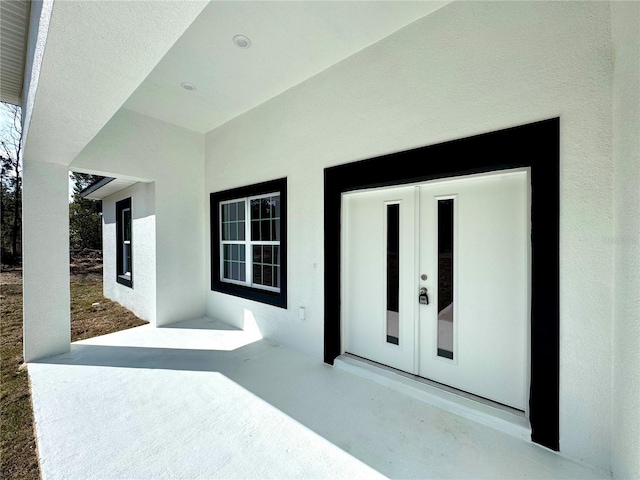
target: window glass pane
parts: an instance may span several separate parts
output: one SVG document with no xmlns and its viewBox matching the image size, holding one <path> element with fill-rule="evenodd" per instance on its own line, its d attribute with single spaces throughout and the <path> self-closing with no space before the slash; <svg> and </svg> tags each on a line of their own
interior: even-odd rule
<svg viewBox="0 0 640 480">
<path fill-rule="evenodd" d="M 230 260 L 231 256 L 230 249 L 230 245 L 224 245 L 223 248 L 223 260 Z"/>
<path fill-rule="evenodd" d="M 230 278 L 230 262 L 226 261 L 224 263 L 223 273 L 223 277 L 226 278 Z"/>
<path fill-rule="evenodd" d="M 391 205 L 387 205 L 387 250 L 386 254 L 387 270 L 387 321 L 386 338 L 388 343 L 399 345 L 399 271 L 400 207 L 399 203 Z"/>
<path fill-rule="evenodd" d="M 130 209 L 126 209 L 124 210 L 123 211 L 123 224 L 124 228 L 123 231 L 124 237 L 124 241 L 130 241 L 131 239 L 131 211 Z"/>
<path fill-rule="evenodd" d="M 275 214 L 274 217 L 276 218 L 280 218 L 280 196 L 274 196 L 276 197 L 272 197 L 275 203 L 274 210 Z"/>
<path fill-rule="evenodd" d="M 236 221 L 237 219 L 237 204 L 235 203 L 231 203 L 233 204 L 229 204 L 229 220 L 232 221 Z"/>
<path fill-rule="evenodd" d="M 271 220 L 262 220 L 261 223 L 261 240 L 264 241 L 271 241 L 272 239 L 270 231 L 271 224 Z"/>
<path fill-rule="evenodd" d="M 438 200 L 438 327 L 438 356 L 454 359 L 453 342 L 453 309 L 454 293 L 453 286 L 454 258 L 454 199 Z"/>
<path fill-rule="evenodd" d="M 245 220 L 245 202 L 243 201 L 237 203 L 237 217 L 239 221 Z"/>
<path fill-rule="evenodd" d="M 232 271 L 231 278 L 235 280 L 239 279 L 239 264 L 236 262 L 232 262 Z"/>
<path fill-rule="evenodd" d="M 227 204 L 223 204 L 222 207 L 222 222 L 227 222 L 229 219 L 229 205 Z"/>
<path fill-rule="evenodd" d="M 264 247 L 263 248 L 263 252 L 262 263 L 266 263 L 271 264 L 272 262 L 272 251 L 273 246 L 266 246 Z"/>
<path fill-rule="evenodd" d="M 259 241 L 260 239 L 260 221 L 252 221 L 251 224 L 251 240 L 254 241 Z"/>
<path fill-rule="evenodd" d="M 240 262 L 239 265 L 240 270 L 239 271 L 239 280 L 245 282 L 246 280 L 246 265 L 244 262 Z"/>
<path fill-rule="evenodd" d="M 272 226 L 272 227 L 274 234 L 274 240 L 276 241 L 280 241 L 280 223 L 281 223 L 279 219 L 275 220 Z"/>
<path fill-rule="evenodd" d="M 245 245 L 239 245 L 239 260 L 243 262 L 246 260 L 245 256 Z"/>
<path fill-rule="evenodd" d="M 238 240 L 243 241 L 245 240 L 245 222 L 243 221 L 239 221 L 237 225 L 238 230 L 237 232 Z"/>
<path fill-rule="evenodd" d="M 280 288 L 280 267 L 274 267 L 275 274 L 274 278 L 275 282 L 274 286 L 278 288 Z"/>
<path fill-rule="evenodd" d="M 279 265 L 280 260 L 279 259 L 280 250 L 280 246 L 274 246 L 273 249 L 273 262 L 275 265 Z"/>
<path fill-rule="evenodd" d="M 253 262 L 256 263 L 260 263 L 262 258 L 262 246 L 253 246 Z"/>
<path fill-rule="evenodd" d="M 260 214 L 261 219 L 269 219 L 271 215 L 270 212 L 271 211 L 270 204 L 270 199 L 271 198 L 267 197 L 261 199 L 261 203 Z"/>
<path fill-rule="evenodd" d="M 264 266 L 263 267 L 263 280 L 262 284 L 268 286 L 273 286 L 273 280 L 272 267 L 267 265 L 266 265 Z"/>
<path fill-rule="evenodd" d="M 260 218 L 260 201 L 259 199 L 255 199 L 251 201 L 251 219 L 254 220 L 259 220 Z"/>
<path fill-rule="evenodd" d="M 262 268 L 261 264 L 255 264 L 254 262 L 253 269 L 253 283 L 258 284 L 262 284 Z"/>
</svg>

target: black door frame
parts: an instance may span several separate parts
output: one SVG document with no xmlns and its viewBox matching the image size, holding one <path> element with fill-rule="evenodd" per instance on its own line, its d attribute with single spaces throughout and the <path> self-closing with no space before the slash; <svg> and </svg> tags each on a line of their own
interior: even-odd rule
<svg viewBox="0 0 640 480">
<path fill-rule="evenodd" d="M 559 150 L 560 118 L 555 118 L 530 124 L 355 162 L 325 169 L 324 200 L 325 277 L 324 282 L 324 362 L 331 364 L 341 352 L 341 257 L 341 198 L 343 193 L 362 189 L 396 185 L 471 174 L 523 167 L 530 167 L 531 189 L 531 377 L 529 407 L 533 441 L 554 450 L 559 450 L 559 207 Z"/>
</svg>

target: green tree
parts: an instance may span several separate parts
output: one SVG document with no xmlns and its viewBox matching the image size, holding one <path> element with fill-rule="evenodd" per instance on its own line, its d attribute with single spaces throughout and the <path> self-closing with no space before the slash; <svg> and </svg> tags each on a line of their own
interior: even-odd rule
<svg viewBox="0 0 640 480">
<path fill-rule="evenodd" d="M 70 240 L 70 246 L 74 249 L 81 249 L 85 248 L 101 250 L 102 246 L 101 220 L 100 216 L 101 206 L 101 202 L 87 199 L 81 196 L 80 192 L 90 185 L 100 180 L 104 177 L 94 175 L 72 172 L 70 176 L 74 183 L 72 201 L 69 207 L 70 216 L 69 220 Z"/>
<path fill-rule="evenodd" d="M 0 214 L 1 240 L 0 244 L 3 263 L 16 264 L 20 262 L 21 256 L 21 237 L 22 191 L 22 133 L 21 110 L 18 106 L 2 103 L 2 117 L 7 120 L 0 130 L 0 163 L 1 167 L 0 184 Z"/>
</svg>

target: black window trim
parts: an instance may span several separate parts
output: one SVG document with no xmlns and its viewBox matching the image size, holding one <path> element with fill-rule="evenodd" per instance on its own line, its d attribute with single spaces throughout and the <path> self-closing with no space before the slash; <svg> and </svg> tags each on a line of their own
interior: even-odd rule
<svg viewBox="0 0 640 480">
<path fill-rule="evenodd" d="M 131 223 L 133 221 L 131 196 L 116 203 L 116 279 L 117 283 L 133 289 L 133 233 L 131 233 L 131 239 L 130 243 L 131 257 L 130 274 L 125 276 L 122 268 L 124 256 L 122 239 L 123 233 L 122 216 L 122 212 L 128 208 L 131 212 Z"/>
<path fill-rule="evenodd" d="M 287 305 L 287 178 L 278 179 L 210 194 L 211 263 L 211 290 L 259 302 L 286 309 Z M 220 280 L 220 203 L 241 198 L 247 198 L 276 192 L 280 193 L 280 223 L 281 227 L 280 238 L 280 288 L 279 292 L 227 282 Z"/>
</svg>

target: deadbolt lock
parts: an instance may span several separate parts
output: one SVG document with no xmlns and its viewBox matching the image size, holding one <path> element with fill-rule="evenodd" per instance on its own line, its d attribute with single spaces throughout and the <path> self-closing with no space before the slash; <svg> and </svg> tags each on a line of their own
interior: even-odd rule
<svg viewBox="0 0 640 480">
<path fill-rule="evenodd" d="M 419 304 L 424 305 L 429 305 L 429 302 L 427 288 L 423 287 L 420 289 L 419 300 Z"/>
</svg>

